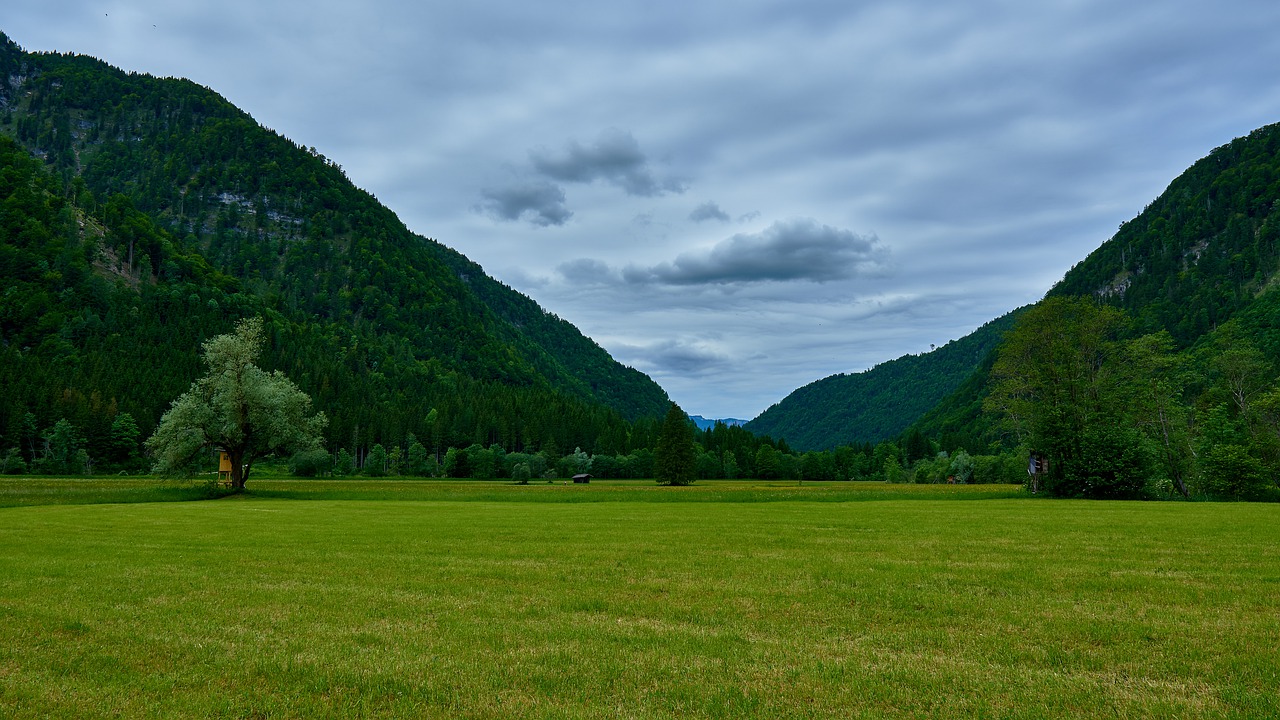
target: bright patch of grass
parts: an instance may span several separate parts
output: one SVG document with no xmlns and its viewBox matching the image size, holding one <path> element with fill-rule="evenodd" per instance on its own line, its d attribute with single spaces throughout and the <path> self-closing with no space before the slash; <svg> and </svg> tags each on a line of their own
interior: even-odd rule
<svg viewBox="0 0 1280 720">
<path fill-rule="evenodd" d="M 1273 505 L 1046 502 L 1024 499 L 831 502 L 800 501 L 688 502 L 635 502 L 646 488 L 621 485 L 617 502 L 441 501 L 312 501 L 243 496 L 202 503 L 24 507 L 0 510 L 0 714 L 9 717 L 1062 717 L 1260 717 L 1280 715 L 1280 617 L 1274 607 L 1280 584 L 1280 509 Z M 506 488 L 466 485 L 453 492 L 507 493 Z"/>
</svg>

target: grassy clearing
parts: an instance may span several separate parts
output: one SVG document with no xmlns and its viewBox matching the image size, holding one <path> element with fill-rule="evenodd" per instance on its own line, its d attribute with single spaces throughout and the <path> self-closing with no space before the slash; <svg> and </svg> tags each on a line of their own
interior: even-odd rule
<svg viewBox="0 0 1280 720">
<path fill-rule="evenodd" d="M 837 489 L 818 487 L 805 500 L 645 502 L 646 485 L 592 485 L 618 502 L 551 502 L 585 489 L 549 486 L 521 498 L 522 487 L 442 483 L 416 490 L 447 498 L 373 501 L 287 499 L 251 495 L 199 503 L 18 507 L 0 510 L 0 714 L 9 717 L 1016 717 L 1263 717 L 1280 715 L 1280 613 L 1280 509 L 1273 505 L 1100 503 L 1017 499 L 812 502 Z M 746 498 L 775 488 L 746 484 L 665 490 L 703 501 L 736 489 Z M 263 483 L 262 493 L 321 493 L 309 483 Z M 466 503 L 446 499 L 471 489 L 483 497 Z"/>
</svg>

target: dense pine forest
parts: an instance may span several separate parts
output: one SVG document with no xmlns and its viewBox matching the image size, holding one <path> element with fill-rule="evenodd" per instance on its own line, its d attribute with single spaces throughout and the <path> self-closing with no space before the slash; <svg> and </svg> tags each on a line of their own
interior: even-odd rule
<svg viewBox="0 0 1280 720">
<path fill-rule="evenodd" d="M 645 418 L 660 418 L 669 405 L 664 392 L 643 374 L 620 365 L 576 329 L 493 279 L 453 250 L 409 232 L 392 213 L 350 183 L 336 164 L 264 128 L 209 90 L 186 81 L 127 74 L 85 56 L 26 53 L 0 36 L 0 134 L 3 140 L 3 274 L 7 281 L 2 312 L 4 395 L 0 400 L 0 431 L 4 448 L 25 448 L 26 461 L 36 460 L 32 447 L 61 419 L 77 427 L 92 458 L 116 459 L 104 450 L 111 425 L 121 413 L 130 416 L 142 436 L 148 435 L 164 409 L 199 373 L 199 344 L 247 316 L 265 316 L 271 341 L 264 362 L 292 376 L 332 418 L 330 437 L 360 458 L 376 444 L 399 445 L 412 434 L 437 447 L 479 445 L 519 450 L 590 448 L 618 452 L 651 445 Z"/>
</svg>

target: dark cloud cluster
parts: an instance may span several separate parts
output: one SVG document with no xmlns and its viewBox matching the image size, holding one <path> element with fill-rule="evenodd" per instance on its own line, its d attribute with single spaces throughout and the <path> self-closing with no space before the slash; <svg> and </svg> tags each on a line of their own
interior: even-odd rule
<svg viewBox="0 0 1280 720">
<path fill-rule="evenodd" d="M 600 181 L 621 189 L 628 196 L 650 198 L 672 193 L 679 194 L 685 191 L 684 185 L 674 178 L 660 178 L 655 172 L 650 161 L 631 133 L 610 127 L 601 133 L 593 144 L 587 145 L 572 140 L 559 152 L 542 148 L 529 151 L 529 167 L 524 176 L 499 186 L 481 189 L 482 202 L 476 206 L 479 211 L 498 221 L 517 221 L 523 218 L 538 226 L 563 225 L 574 214 L 567 207 L 565 189 L 557 183 L 588 184 Z"/>
<path fill-rule="evenodd" d="M 709 348 L 699 343 L 682 340 L 667 340 L 649 346 L 637 348 L 628 348 L 628 354 L 635 360 L 637 365 L 645 366 L 650 372 L 688 376 L 702 375 L 723 368 L 731 360 L 721 352 Z"/>
<path fill-rule="evenodd" d="M 589 183 L 600 180 L 618 187 L 629 195 L 641 197 L 654 197 L 668 193 L 681 193 L 685 190 L 678 181 L 669 178 L 660 180 L 655 174 L 648 159 L 640 149 L 639 144 L 630 133 L 613 128 L 602 131 L 594 144 L 586 147 L 573 140 L 559 153 L 541 149 L 530 152 L 531 165 L 536 173 L 555 180 L 572 183 Z"/>
<path fill-rule="evenodd" d="M 559 186 L 546 180 L 526 179 L 491 188 L 481 190 L 482 202 L 476 206 L 477 210 L 497 220 L 514 221 L 524 218 L 538 226 L 562 225 L 574 214 L 567 208 L 564 190 Z"/>
<path fill-rule="evenodd" d="M 775 223 L 761 232 L 737 234 L 719 243 L 707 251 L 683 253 L 671 261 L 644 267 L 632 265 L 621 271 L 622 278 L 632 284 L 695 285 L 806 281 L 820 283 L 850 279 L 862 273 L 884 271 L 889 253 L 875 235 L 863 235 L 821 224 L 811 219 L 795 219 Z"/>
<path fill-rule="evenodd" d="M 730 222 L 730 216 L 714 202 L 708 201 L 696 207 L 688 216 L 689 220 L 693 222 L 703 222 L 713 220 L 724 222 Z"/>
</svg>

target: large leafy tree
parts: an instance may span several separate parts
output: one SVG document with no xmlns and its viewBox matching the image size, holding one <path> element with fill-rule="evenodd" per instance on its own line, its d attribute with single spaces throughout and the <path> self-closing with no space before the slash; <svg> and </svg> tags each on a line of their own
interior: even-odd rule
<svg viewBox="0 0 1280 720">
<path fill-rule="evenodd" d="M 655 449 L 655 470 L 659 484 L 681 486 L 690 484 L 694 481 L 696 466 L 696 455 L 691 424 L 686 415 L 675 403 L 671 403 L 670 408 L 662 424 Z"/>
<path fill-rule="evenodd" d="M 175 400 L 146 444 L 157 460 L 156 471 L 165 472 L 187 466 L 201 453 L 216 449 L 225 450 L 231 462 L 231 484 L 237 490 L 243 490 L 255 459 L 276 452 L 291 452 L 318 447 L 327 420 L 323 413 L 312 413 L 310 398 L 279 371 L 267 372 L 255 364 L 263 345 L 262 319 L 252 318 L 238 322 L 234 333 L 214 337 L 203 344 L 203 359 L 208 368 L 207 374 L 195 381 L 188 391 Z"/>
<path fill-rule="evenodd" d="M 1145 459 L 1134 447 L 1140 438 L 1126 425 L 1122 374 L 1116 359 L 1122 347 L 1117 338 L 1127 319 L 1122 312 L 1085 298 L 1059 297 L 1049 298 L 1025 313 L 1006 337 L 992 371 L 993 385 L 985 406 L 1002 414 L 1019 439 L 1050 458 L 1048 488 L 1060 496 L 1114 497 L 1138 494 L 1144 481 Z"/>
</svg>

